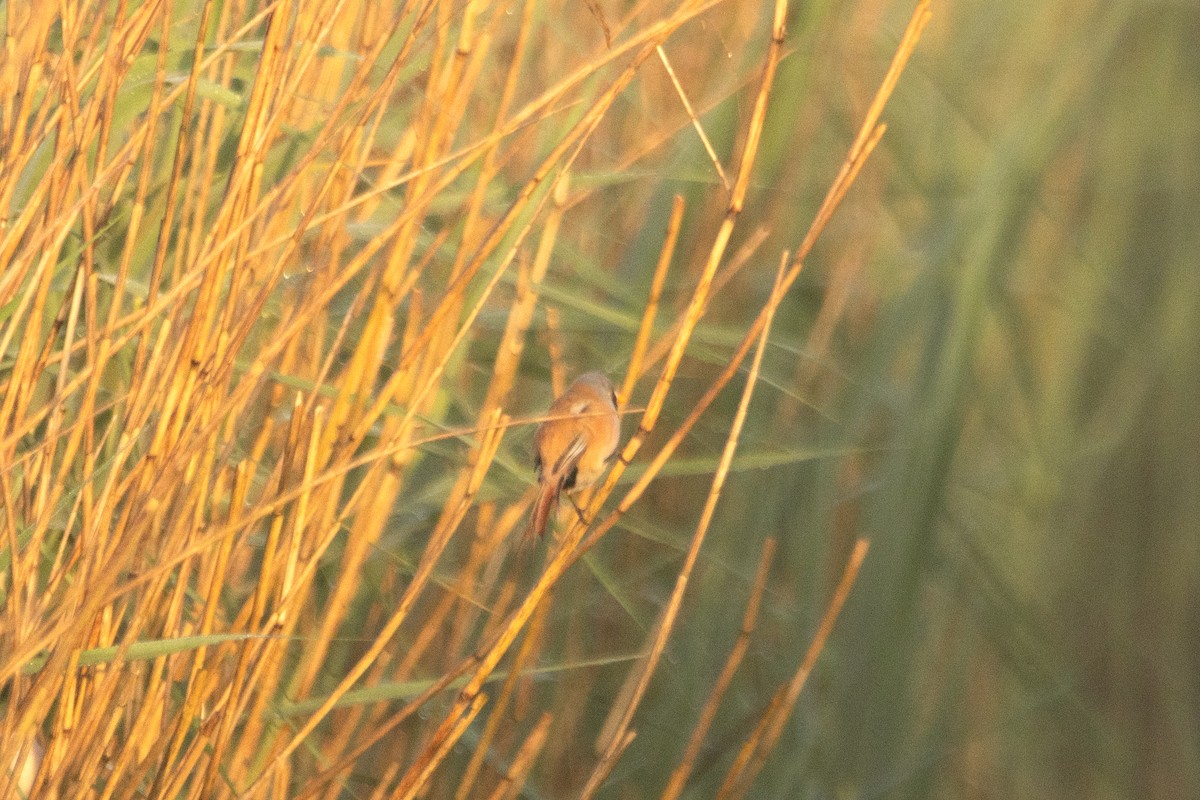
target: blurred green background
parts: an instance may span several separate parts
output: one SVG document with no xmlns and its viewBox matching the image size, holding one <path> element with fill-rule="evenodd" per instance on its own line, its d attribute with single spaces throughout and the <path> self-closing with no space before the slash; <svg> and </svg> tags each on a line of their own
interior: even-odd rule
<svg viewBox="0 0 1200 800">
<path fill-rule="evenodd" d="M 798 664 L 854 535 L 870 538 L 873 549 L 829 647 L 751 797 L 1183 798 L 1200 796 L 1200 420 L 1200 269 L 1196 214 L 1200 206 L 1200 14 L 1196 3 L 985 2 L 936 2 L 933 19 L 886 112 L 883 143 L 820 243 L 775 327 L 766 372 L 704 566 L 640 722 L 639 738 L 613 776 L 615 781 L 652 786 L 679 747 L 674 719 L 694 720 L 736 631 L 761 540 L 770 534 L 780 541 L 763 622 L 706 757 L 728 758 L 775 688 Z M 849 142 L 912 10 L 909 3 L 815 3 L 796 8 L 747 215 L 765 218 L 773 233 L 763 255 L 797 244 Z M 764 297 L 772 274 L 765 259 L 720 302 L 688 367 L 697 377 L 723 362 L 722 319 L 734 336 L 740 297 Z M 685 475 L 665 482 L 633 511 L 628 528 L 660 540 L 678 506 L 677 497 L 708 485 Z M 626 535 L 601 547 L 632 587 L 673 569 Z M 718 452 L 737 393 L 729 391 L 724 410 L 688 443 L 694 454 Z M 843 279 L 845 310 L 825 341 L 813 341 L 819 306 Z M 705 185 L 667 184 L 647 231 L 660 231 L 669 191 L 684 191 L 691 209 L 709 202 Z M 704 170 L 699 145 L 678 160 Z M 647 264 L 654 241 L 623 261 Z M 631 281 L 649 281 L 644 267 L 628 267 Z"/>
</svg>

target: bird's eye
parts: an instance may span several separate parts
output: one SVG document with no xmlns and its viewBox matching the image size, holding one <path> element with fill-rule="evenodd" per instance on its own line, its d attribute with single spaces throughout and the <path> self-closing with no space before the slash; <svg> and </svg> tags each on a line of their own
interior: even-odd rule
<svg viewBox="0 0 1200 800">
<path fill-rule="evenodd" d="M 618 407 L 618 402 L 615 390 L 609 393 L 614 407 Z"/>
</svg>

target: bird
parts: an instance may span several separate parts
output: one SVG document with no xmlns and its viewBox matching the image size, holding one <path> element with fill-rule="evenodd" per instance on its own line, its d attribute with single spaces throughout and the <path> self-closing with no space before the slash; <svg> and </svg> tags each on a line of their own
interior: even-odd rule
<svg viewBox="0 0 1200 800">
<path fill-rule="evenodd" d="M 526 534 L 527 541 L 543 537 L 552 511 L 557 507 L 562 492 L 578 491 L 594 484 L 604 472 L 619 445 L 621 430 L 621 419 L 614 385 L 603 372 L 594 371 L 582 374 L 551 404 L 545 420 L 539 425 L 534 437 L 534 465 L 540 485 Z"/>
</svg>

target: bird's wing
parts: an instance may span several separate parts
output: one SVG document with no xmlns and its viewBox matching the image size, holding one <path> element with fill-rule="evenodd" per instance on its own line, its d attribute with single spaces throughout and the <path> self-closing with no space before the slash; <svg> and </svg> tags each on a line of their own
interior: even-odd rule
<svg viewBox="0 0 1200 800">
<path fill-rule="evenodd" d="M 578 433 L 556 461 L 551 471 L 552 478 L 560 481 L 564 479 L 577 465 L 586 448 L 587 440 L 583 433 Z"/>
</svg>

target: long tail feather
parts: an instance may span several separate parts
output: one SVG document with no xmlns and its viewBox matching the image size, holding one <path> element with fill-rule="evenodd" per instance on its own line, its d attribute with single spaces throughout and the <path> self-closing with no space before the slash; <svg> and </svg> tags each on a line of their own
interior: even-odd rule
<svg viewBox="0 0 1200 800">
<path fill-rule="evenodd" d="M 526 541 L 531 542 L 544 536 L 548 523 L 550 515 L 558 502 L 562 484 L 561 480 L 548 475 L 546 480 L 542 485 L 538 496 L 533 507 L 526 535 Z"/>
</svg>

